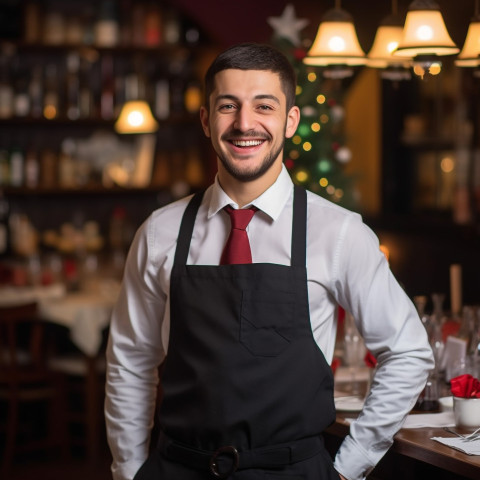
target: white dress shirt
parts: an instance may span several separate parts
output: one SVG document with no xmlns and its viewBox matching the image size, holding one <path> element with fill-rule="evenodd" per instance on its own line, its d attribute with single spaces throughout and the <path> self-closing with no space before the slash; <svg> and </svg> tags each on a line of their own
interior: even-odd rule
<svg viewBox="0 0 480 480">
<path fill-rule="evenodd" d="M 378 368 L 372 390 L 358 419 L 350 425 L 350 434 L 343 442 L 335 460 L 335 468 L 350 480 L 363 479 L 386 452 L 424 385 L 429 371 L 433 368 L 433 359 L 424 328 L 412 303 L 395 279 L 383 254 L 379 249 L 378 239 L 357 214 L 342 208 L 308 191 L 307 268 L 310 317 L 313 337 L 329 364 L 333 357 L 336 335 L 336 311 L 338 303 L 352 314 L 369 350 L 377 356 Z M 157 368 L 168 351 L 170 276 L 181 219 L 189 198 L 185 198 L 156 210 L 138 230 L 128 255 L 121 292 L 112 316 L 107 357 L 106 418 L 109 442 L 114 460 L 112 467 L 115 480 L 131 479 L 147 457 L 150 431 L 152 426 L 157 382 Z M 251 204 L 259 209 L 247 228 L 252 250 L 253 262 L 290 265 L 293 183 L 284 167 L 276 182 Z M 230 231 L 230 217 L 221 209 L 228 204 L 238 207 L 221 188 L 217 180 L 207 190 L 197 216 L 188 257 L 188 264 L 218 265 L 223 247 Z"/>
</svg>

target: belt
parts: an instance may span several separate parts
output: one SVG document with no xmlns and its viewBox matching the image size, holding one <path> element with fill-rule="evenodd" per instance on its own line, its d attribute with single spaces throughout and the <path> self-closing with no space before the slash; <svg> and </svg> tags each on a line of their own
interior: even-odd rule
<svg viewBox="0 0 480 480">
<path fill-rule="evenodd" d="M 292 464 L 313 457 L 323 449 L 323 439 L 322 435 L 296 440 L 288 443 L 263 447 L 250 450 L 237 450 L 236 446 L 228 445 L 219 447 L 216 451 L 201 450 L 173 440 L 168 437 L 162 432 L 160 432 L 158 444 L 158 448 L 163 455 L 170 460 L 180 463 L 193 468 L 210 471 L 215 478 L 226 478 L 237 470 L 251 468 L 273 468 Z"/>
</svg>

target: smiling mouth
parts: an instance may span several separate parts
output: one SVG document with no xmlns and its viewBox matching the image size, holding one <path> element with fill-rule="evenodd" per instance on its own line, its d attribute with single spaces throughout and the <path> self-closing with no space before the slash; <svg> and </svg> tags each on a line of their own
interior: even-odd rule
<svg viewBox="0 0 480 480">
<path fill-rule="evenodd" d="M 234 146 L 242 148 L 243 147 L 252 147 L 261 145 L 265 140 L 231 140 L 231 142 Z"/>
</svg>

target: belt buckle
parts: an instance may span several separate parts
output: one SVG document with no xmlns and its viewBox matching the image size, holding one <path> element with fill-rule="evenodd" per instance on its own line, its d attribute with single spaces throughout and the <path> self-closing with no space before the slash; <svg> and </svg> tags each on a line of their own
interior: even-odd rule
<svg viewBox="0 0 480 480">
<path fill-rule="evenodd" d="M 226 478 L 232 474 L 238 469 L 239 463 L 239 454 L 237 450 L 234 446 L 223 446 L 217 449 L 210 459 L 209 466 L 210 466 L 210 470 L 214 476 L 221 479 Z M 220 473 L 218 470 L 217 458 L 223 454 L 232 455 L 232 465 L 230 469 L 224 473 Z"/>
</svg>

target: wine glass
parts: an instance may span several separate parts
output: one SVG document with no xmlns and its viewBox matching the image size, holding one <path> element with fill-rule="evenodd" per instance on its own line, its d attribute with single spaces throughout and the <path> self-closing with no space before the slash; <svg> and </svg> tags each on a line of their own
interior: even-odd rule
<svg viewBox="0 0 480 480">
<path fill-rule="evenodd" d="M 361 392 L 360 385 L 361 379 L 359 376 L 359 370 L 363 363 L 366 351 L 363 339 L 357 329 L 352 314 L 348 312 L 345 312 L 344 335 L 344 354 L 343 358 L 345 363 L 349 370 L 351 390 L 352 395 L 359 395 Z"/>
</svg>

